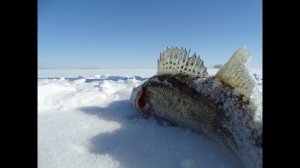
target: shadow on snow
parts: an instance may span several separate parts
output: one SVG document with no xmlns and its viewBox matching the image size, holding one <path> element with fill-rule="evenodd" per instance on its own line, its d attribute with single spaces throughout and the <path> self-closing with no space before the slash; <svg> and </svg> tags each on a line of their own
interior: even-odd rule
<svg viewBox="0 0 300 168">
<path fill-rule="evenodd" d="M 211 163 L 212 168 L 216 166 L 216 162 L 224 163 L 224 160 L 215 158 L 211 148 L 206 146 L 208 143 L 202 143 L 203 140 L 198 136 L 180 128 L 174 127 L 163 127 L 154 120 L 153 119 L 145 120 L 140 117 L 138 117 L 137 112 L 131 104 L 129 100 L 114 101 L 106 107 L 99 107 L 95 106 L 78 108 L 79 110 L 88 115 L 94 115 L 100 119 L 105 120 L 118 122 L 121 126 L 119 129 L 111 132 L 98 134 L 90 139 L 89 152 L 96 154 L 103 155 L 107 154 L 120 163 L 123 167 L 138 168 L 142 167 L 147 168 L 155 167 L 160 168 L 171 167 L 176 168 L 189 166 L 188 167 L 198 166 L 202 163 Z"/>
</svg>

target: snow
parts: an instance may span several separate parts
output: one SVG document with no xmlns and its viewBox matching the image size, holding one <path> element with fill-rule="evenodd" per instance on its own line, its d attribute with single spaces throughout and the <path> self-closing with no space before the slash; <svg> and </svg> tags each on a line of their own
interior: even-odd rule
<svg viewBox="0 0 300 168">
<path fill-rule="evenodd" d="M 38 168 L 45 168 L 59 167 L 70 168 L 94 167 L 113 168 L 138 168 L 142 167 L 149 168 L 155 167 L 160 168 L 170 167 L 179 168 L 208 167 L 235 167 L 236 163 L 225 152 L 218 148 L 208 140 L 187 130 L 175 127 L 162 126 L 155 119 L 145 119 L 140 117 L 132 106 L 129 100 L 132 89 L 156 73 L 156 70 L 96 70 L 98 69 L 57 70 L 39 69 L 38 82 Z M 258 94 L 262 92 L 260 83 L 262 79 L 262 71 L 256 70 L 257 77 Z M 208 73 L 214 74 L 217 71 L 213 69 L 208 69 Z"/>
<path fill-rule="evenodd" d="M 76 77 L 80 76 L 85 77 L 89 77 L 89 76 L 98 78 L 102 76 L 103 74 L 103 78 L 106 75 L 121 76 L 131 76 L 150 77 L 156 74 L 157 70 L 155 69 L 39 69 L 38 74 L 38 78 L 42 78 L 59 77 Z"/>
</svg>

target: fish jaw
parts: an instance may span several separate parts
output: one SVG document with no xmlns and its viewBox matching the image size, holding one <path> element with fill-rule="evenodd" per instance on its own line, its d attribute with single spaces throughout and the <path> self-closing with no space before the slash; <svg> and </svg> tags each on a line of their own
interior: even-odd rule
<svg viewBox="0 0 300 168">
<path fill-rule="evenodd" d="M 151 116 L 150 106 L 148 102 L 148 99 L 146 94 L 144 85 L 141 85 L 133 89 L 130 99 L 130 100 L 132 104 L 137 110 L 137 112 L 145 117 L 147 117 Z"/>
</svg>

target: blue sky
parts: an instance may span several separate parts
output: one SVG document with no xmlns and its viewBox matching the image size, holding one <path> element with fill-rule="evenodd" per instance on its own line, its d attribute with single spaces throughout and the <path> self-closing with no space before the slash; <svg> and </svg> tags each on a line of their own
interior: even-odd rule
<svg viewBox="0 0 300 168">
<path fill-rule="evenodd" d="M 224 64 L 231 56 L 235 50 L 244 45 L 253 55 L 250 64 L 251 68 L 262 68 L 262 0 L 38 0 L 38 68 L 132 68 L 156 68 L 157 58 L 159 57 L 159 53 L 167 47 L 184 47 L 200 55 L 206 66 L 210 67 L 216 64 Z"/>
</svg>

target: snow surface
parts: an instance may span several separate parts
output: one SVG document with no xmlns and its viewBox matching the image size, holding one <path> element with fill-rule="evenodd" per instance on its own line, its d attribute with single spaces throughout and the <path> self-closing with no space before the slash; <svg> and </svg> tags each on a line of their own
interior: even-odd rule
<svg viewBox="0 0 300 168">
<path fill-rule="evenodd" d="M 60 77 L 76 77 L 80 76 L 85 77 L 99 77 L 99 73 L 100 75 L 107 74 L 105 75 L 124 76 L 133 76 L 150 77 L 156 74 L 157 69 L 39 69 L 38 72 L 38 78 Z"/>
<path fill-rule="evenodd" d="M 163 126 L 153 119 L 144 119 L 138 116 L 136 111 L 131 105 L 129 100 L 132 89 L 156 73 L 156 70 L 84 70 L 80 69 L 76 70 L 48 70 L 39 70 L 38 89 L 38 168 L 45 168 L 59 167 L 70 168 L 86 168 L 90 167 L 115 168 L 121 167 L 128 168 L 138 168 L 142 167 L 149 168 L 163 168 L 170 167 L 174 168 L 215 167 L 235 167 L 236 163 L 220 149 L 206 139 L 187 130 L 175 127 L 169 127 Z M 261 91 L 262 74 L 261 70 L 255 70 L 250 72 L 256 74 L 258 90 L 257 99 L 261 101 Z M 208 69 L 208 73 L 213 74 L 218 70 L 212 69 Z"/>
</svg>

